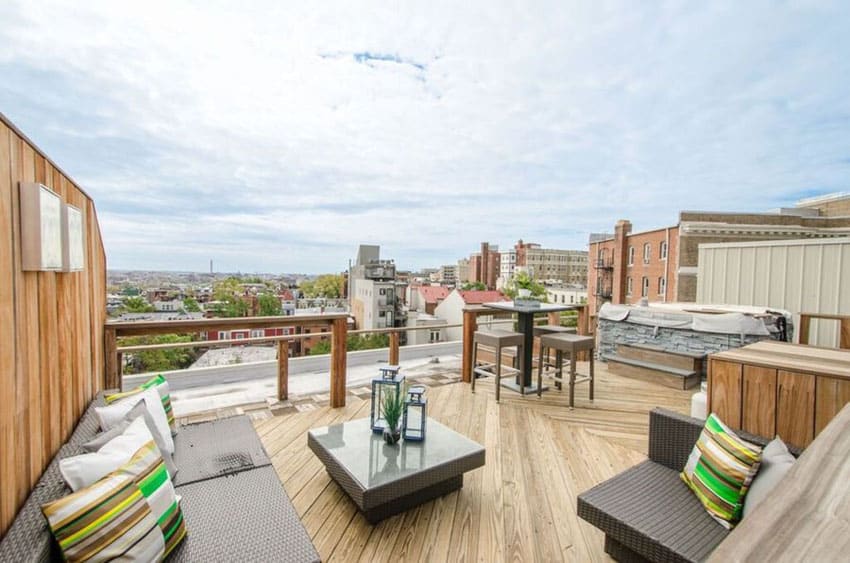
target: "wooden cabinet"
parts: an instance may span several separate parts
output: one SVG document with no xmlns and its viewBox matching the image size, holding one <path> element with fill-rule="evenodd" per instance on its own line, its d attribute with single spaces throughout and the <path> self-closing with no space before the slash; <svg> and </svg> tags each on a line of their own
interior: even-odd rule
<svg viewBox="0 0 850 563">
<path fill-rule="evenodd" d="M 786 442 L 800 446 L 807 446 L 814 439 L 814 431 L 815 375 L 781 370 L 777 370 L 778 387 L 776 413 L 776 433 Z"/>
<path fill-rule="evenodd" d="M 735 428 L 741 428 L 741 400 L 742 366 L 738 363 L 717 360 L 712 365 L 710 395 L 710 412 L 714 412 L 728 425 Z"/>
<path fill-rule="evenodd" d="M 777 371 L 773 369 L 749 365 L 743 365 L 742 428 L 746 431 L 760 436 L 771 437 L 776 434 Z"/>
<path fill-rule="evenodd" d="M 832 350 L 768 341 L 737 349 L 710 355 L 708 371 L 708 408 L 729 426 L 768 438 L 778 434 L 788 443 L 801 447 L 806 447 L 850 399 L 850 352 Z"/>
<path fill-rule="evenodd" d="M 821 432 L 825 427 L 837 414 L 842 409 L 845 404 L 850 403 L 850 380 L 828 377 L 818 377 L 816 382 L 815 397 L 815 435 Z"/>
</svg>

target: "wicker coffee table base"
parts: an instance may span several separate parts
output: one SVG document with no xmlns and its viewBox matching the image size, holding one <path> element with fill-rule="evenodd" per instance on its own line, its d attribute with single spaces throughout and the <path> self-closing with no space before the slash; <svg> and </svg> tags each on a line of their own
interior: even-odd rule
<svg viewBox="0 0 850 563">
<path fill-rule="evenodd" d="M 400 513 L 462 488 L 463 484 L 463 475 L 459 475 L 398 498 L 383 504 L 367 510 L 359 510 L 370 524 L 375 525 L 383 520 Z"/>
</svg>

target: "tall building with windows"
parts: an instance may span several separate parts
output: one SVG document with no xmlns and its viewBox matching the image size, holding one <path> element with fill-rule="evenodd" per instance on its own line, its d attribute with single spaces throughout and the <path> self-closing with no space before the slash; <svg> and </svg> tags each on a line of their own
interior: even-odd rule
<svg viewBox="0 0 850 563">
<path fill-rule="evenodd" d="M 850 215 L 841 215 L 850 196 L 844 193 L 801 201 L 795 208 L 785 208 L 767 213 L 742 213 L 681 211 L 678 224 L 653 230 L 633 233 L 631 223 L 627 220 L 617 221 L 613 235 L 592 235 L 589 244 L 588 304 L 593 315 L 605 301 L 619 304 L 635 304 L 645 299 L 649 302 L 694 302 L 696 297 L 699 245 L 705 243 L 744 242 L 752 241 L 831 237 L 845 237 L 850 235 Z"/>
<path fill-rule="evenodd" d="M 585 286 L 587 282 L 588 262 L 588 252 L 583 250 L 547 249 L 536 243 L 527 243 L 520 239 L 514 246 L 515 270 L 524 270 L 537 280 L 545 282 Z"/>
<path fill-rule="evenodd" d="M 483 283 L 487 288 L 492 290 L 496 288 L 497 280 L 500 274 L 501 258 L 498 247 L 487 242 L 481 242 L 481 251 L 471 255 L 469 260 L 470 266 L 470 281 L 473 282 Z"/>
<path fill-rule="evenodd" d="M 357 258 L 350 271 L 350 289 L 349 296 L 352 314 L 355 319 L 357 328 L 365 330 L 401 326 L 406 326 L 406 313 L 399 296 L 404 294 L 404 284 L 396 281 L 396 270 L 394 260 L 380 260 L 380 247 L 375 245 L 360 245 Z"/>
</svg>

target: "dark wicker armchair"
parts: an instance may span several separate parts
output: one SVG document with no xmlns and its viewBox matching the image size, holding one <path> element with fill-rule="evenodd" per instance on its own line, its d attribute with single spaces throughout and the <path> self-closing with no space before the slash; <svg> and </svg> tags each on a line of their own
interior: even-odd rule
<svg viewBox="0 0 850 563">
<path fill-rule="evenodd" d="M 709 516 L 696 497 L 682 481 L 679 476 L 702 429 L 703 421 L 657 407 L 650 414 L 649 443 L 649 459 L 579 495 L 578 500 L 578 515 L 605 532 L 605 551 L 618 561 L 649 561 L 670 562 L 703 561 L 730 532 Z M 744 438 L 763 445 L 767 442 L 764 438 L 738 433 Z"/>
</svg>

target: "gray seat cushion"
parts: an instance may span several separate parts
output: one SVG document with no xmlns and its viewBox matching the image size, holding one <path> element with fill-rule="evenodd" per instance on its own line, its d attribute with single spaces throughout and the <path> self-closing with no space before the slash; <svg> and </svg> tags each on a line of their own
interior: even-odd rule
<svg viewBox="0 0 850 563">
<path fill-rule="evenodd" d="M 181 506 L 187 529 L 187 537 L 175 550 L 167 561 L 264 561 L 311 562 L 321 560 L 289 499 L 273 467 L 267 466 L 249 471 L 245 471 L 210 480 L 180 486 L 177 493 L 182 496 Z"/>
<path fill-rule="evenodd" d="M 64 444 L 51 462 L 25 502 L 0 544 L 0 561 L 35 562 L 54 560 L 61 560 L 61 556 L 48 526 L 47 521 L 41 511 L 41 505 L 72 493 L 59 472 L 58 461 L 63 458 L 84 453 L 80 445 Z"/>
<path fill-rule="evenodd" d="M 174 480 L 174 485 L 178 487 L 183 485 L 251 469 L 272 465 L 249 418 L 243 415 L 214 421 L 182 426 L 174 440 L 175 444 L 174 462 L 179 470 Z"/>
<path fill-rule="evenodd" d="M 703 561 L 730 532 L 710 517 L 694 493 L 681 481 L 678 472 L 660 464 L 647 460 L 600 484 L 579 496 L 579 515 L 601 529 L 609 536 L 650 560 L 663 561 Z"/>
</svg>

